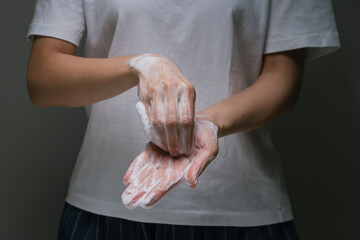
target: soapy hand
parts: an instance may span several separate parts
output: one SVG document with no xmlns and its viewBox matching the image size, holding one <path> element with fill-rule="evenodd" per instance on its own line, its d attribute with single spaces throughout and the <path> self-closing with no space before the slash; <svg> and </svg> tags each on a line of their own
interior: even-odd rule
<svg viewBox="0 0 360 240">
<path fill-rule="evenodd" d="M 141 118 L 147 138 L 153 143 L 165 151 L 169 151 L 172 156 L 188 155 L 191 150 L 193 139 L 195 90 L 193 86 L 186 78 L 177 66 L 164 56 L 153 54 L 146 54 L 135 57 L 128 62 L 129 66 L 137 71 L 139 75 L 139 82 L 138 89 L 139 101 L 136 106 Z"/>
<path fill-rule="evenodd" d="M 194 144 L 189 156 L 172 157 L 169 153 L 162 150 L 150 142 L 144 151 L 132 162 L 123 179 L 125 186 L 128 186 L 122 195 L 122 200 L 125 206 L 130 209 L 134 209 L 137 207 L 150 208 L 157 202 L 172 188 L 185 179 L 190 187 L 194 188 L 200 175 L 210 162 L 216 157 L 218 152 L 217 133 L 217 128 L 212 122 L 204 120 L 197 120 L 195 124 L 194 135 Z"/>
</svg>

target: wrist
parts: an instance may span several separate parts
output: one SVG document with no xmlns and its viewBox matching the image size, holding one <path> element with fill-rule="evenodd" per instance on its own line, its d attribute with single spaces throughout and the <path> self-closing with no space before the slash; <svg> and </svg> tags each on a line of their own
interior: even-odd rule
<svg viewBox="0 0 360 240">
<path fill-rule="evenodd" d="M 165 57 L 158 54 L 150 53 L 144 53 L 146 54 L 141 54 L 129 56 L 130 58 L 127 59 L 127 64 L 128 70 L 130 74 L 136 83 L 136 85 L 139 85 L 140 78 L 139 75 L 141 74 L 146 77 L 147 77 L 154 67 L 154 64 L 158 61 L 162 59 L 166 59 Z"/>
<path fill-rule="evenodd" d="M 131 61 L 137 57 L 142 55 L 129 55 L 124 58 L 122 63 L 125 65 L 126 71 L 127 74 L 132 83 L 133 86 L 138 86 L 139 82 L 139 71 L 136 70 L 133 65 L 130 64 Z"/>
<path fill-rule="evenodd" d="M 132 56 L 131 57 L 127 62 L 128 67 L 131 69 L 132 69 L 138 73 L 144 72 L 150 68 L 153 67 L 154 63 L 155 63 L 160 60 L 167 59 L 167 58 L 161 55 L 152 53 L 146 53 L 144 54 L 140 54 Z"/>
<path fill-rule="evenodd" d="M 138 86 L 139 82 L 139 72 L 137 70 L 132 67 L 128 65 L 128 71 L 130 78 L 131 78 L 134 85 L 134 86 Z"/>
<path fill-rule="evenodd" d="M 195 117 L 196 115 L 196 120 L 203 120 L 208 121 L 214 124 L 217 128 L 217 137 L 219 138 L 223 136 L 222 134 L 223 130 L 223 125 L 217 114 L 209 110 L 205 109 L 198 112 L 196 112 Z"/>
</svg>

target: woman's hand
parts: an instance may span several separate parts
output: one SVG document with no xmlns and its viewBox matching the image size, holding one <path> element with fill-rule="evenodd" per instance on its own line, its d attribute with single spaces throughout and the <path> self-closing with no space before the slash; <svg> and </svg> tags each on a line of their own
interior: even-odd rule
<svg viewBox="0 0 360 240">
<path fill-rule="evenodd" d="M 188 155 L 191 149 L 193 138 L 195 91 L 193 85 L 189 82 L 177 66 L 164 56 L 153 54 L 146 54 L 135 57 L 129 61 L 129 66 L 139 74 L 139 83 L 138 87 L 139 101 L 137 105 L 137 109 L 141 117 L 146 135 L 150 141 L 165 151 L 167 151 L 173 156 Z"/>
<path fill-rule="evenodd" d="M 263 71 L 254 84 L 239 93 L 234 95 L 198 112 L 194 132 L 194 144 L 191 153 L 188 157 L 174 158 L 150 144 L 145 150 L 131 165 L 124 177 L 124 184 L 130 184 L 123 194 L 123 202 L 128 208 L 132 209 L 138 206 L 145 207 L 150 207 L 155 203 L 169 190 L 185 178 L 191 187 L 195 187 L 199 176 L 205 168 L 217 154 L 218 149 L 217 138 L 238 132 L 250 130 L 264 125 L 277 116 L 289 110 L 294 106 L 300 90 L 305 53 L 304 49 L 266 55 L 264 59 Z"/>
<path fill-rule="evenodd" d="M 130 209 L 134 209 L 137 207 L 150 208 L 157 202 L 172 188 L 185 179 L 190 187 L 194 188 L 200 175 L 211 161 L 216 157 L 218 152 L 217 135 L 217 127 L 211 122 L 204 120 L 197 120 L 195 124 L 194 135 L 194 144 L 190 156 L 182 156 L 178 158 L 172 157 L 169 153 L 162 150 L 150 142 L 146 148 L 131 164 L 124 177 L 124 184 L 128 186 L 122 195 L 122 199 L 125 206 Z"/>
</svg>

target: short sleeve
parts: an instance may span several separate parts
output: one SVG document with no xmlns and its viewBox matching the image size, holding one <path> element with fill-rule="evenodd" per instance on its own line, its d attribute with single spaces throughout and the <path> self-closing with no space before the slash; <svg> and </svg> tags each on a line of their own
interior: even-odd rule
<svg viewBox="0 0 360 240">
<path fill-rule="evenodd" d="M 52 37 L 64 40 L 74 44 L 78 46 L 81 40 L 85 27 L 85 20 L 84 13 L 83 4 L 82 0 L 37 0 L 35 8 L 34 16 L 29 28 L 27 35 L 27 39 L 32 39 L 32 35 L 36 35 Z"/>
<path fill-rule="evenodd" d="M 290 50 L 301 48 L 306 48 L 306 59 L 311 59 L 325 55 L 335 50 L 340 47 L 340 44 L 338 34 L 334 17 L 332 5 L 330 0 L 272 0 L 268 23 L 268 27 L 264 50 L 264 54 Z"/>
</svg>

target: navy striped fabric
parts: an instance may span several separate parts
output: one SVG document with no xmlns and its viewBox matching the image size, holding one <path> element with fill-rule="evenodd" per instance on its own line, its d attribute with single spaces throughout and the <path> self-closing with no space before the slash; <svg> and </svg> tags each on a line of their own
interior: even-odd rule
<svg viewBox="0 0 360 240">
<path fill-rule="evenodd" d="M 293 221 L 263 226 L 253 227 L 218 227 L 196 226 L 190 226 L 163 224 L 143 223 L 116 218 L 98 215 L 79 209 L 68 204 L 66 204 L 63 211 L 59 229 L 58 240 L 151 240 L 298 240 L 298 238 Z"/>
</svg>

